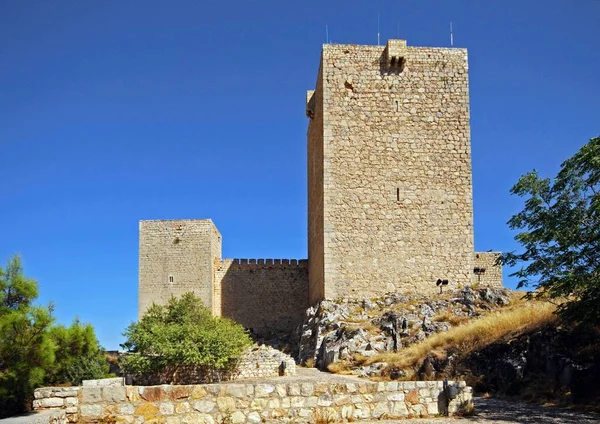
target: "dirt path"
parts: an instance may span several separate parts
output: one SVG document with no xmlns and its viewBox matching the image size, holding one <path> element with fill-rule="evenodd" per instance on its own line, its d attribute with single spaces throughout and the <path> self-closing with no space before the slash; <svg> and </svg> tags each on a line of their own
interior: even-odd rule
<svg viewBox="0 0 600 424">
<path fill-rule="evenodd" d="M 559 408 L 534 405 L 523 403 L 513 402 L 496 399 L 487 399 L 477 398 L 474 400 L 478 416 L 467 419 L 466 418 L 460 421 L 470 421 L 476 423 L 483 423 L 490 424 L 495 423 L 499 424 L 520 423 L 526 424 L 541 423 L 585 424 L 592 423 L 600 423 L 600 415 L 587 414 L 575 411 Z"/>
<path fill-rule="evenodd" d="M 514 402 L 496 399 L 489 399 L 475 398 L 474 401 L 476 409 L 477 415 L 473 417 L 455 418 L 446 418 L 442 417 L 429 419 L 425 419 L 382 421 L 376 423 L 396 424 L 439 424 L 443 423 L 460 424 L 525 424 L 550 423 L 573 424 L 583 424 L 600 423 L 600 415 L 590 414 L 583 413 L 560 408 L 539 406 L 525 403 Z"/>
</svg>

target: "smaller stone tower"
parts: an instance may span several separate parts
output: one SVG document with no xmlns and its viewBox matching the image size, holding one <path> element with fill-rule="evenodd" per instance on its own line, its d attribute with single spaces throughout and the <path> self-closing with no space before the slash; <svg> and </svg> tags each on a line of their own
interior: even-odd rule
<svg viewBox="0 0 600 424">
<path fill-rule="evenodd" d="M 210 218 L 203 220 L 161 220 L 139 221 L 139 301 L 138 314 L 140 318 L 153 302 L 164 304 L 173 296 L 177 297 L 187 292 L 194 292 L 215 315 L 220 315 L 220 303 L 213 301 L 213 280 L 215 259 L 221 260 L 221 235 Z"/>
</svg>

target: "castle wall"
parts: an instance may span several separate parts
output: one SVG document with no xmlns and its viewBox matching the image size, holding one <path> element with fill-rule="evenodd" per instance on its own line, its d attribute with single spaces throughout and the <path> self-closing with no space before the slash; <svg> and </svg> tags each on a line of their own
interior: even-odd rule
<svg viewBox="0 0 600 424">
<path fill-rule="evenodd" d="M 140 317 L 153 303 L 166 304 L 172 296 L 178 297 L 187 292 L 193 292 L 196 296 L 200 297 L 208 308 L 212 310 L 213 306 L 213 291 L 212 284 L 214 259 L 221 256 L 220 249 L 220 242 L 221 236 L 211 220 L 155 220 L 151 221 L 139 221 L 139 279 L 138 316 Z"/>
<path fill-rule="evenodd" d="M 307 115 L 311 118 L 308 129 L 307 138 L 308 142 L 307 148 L 308 168 L 307 172 L 308 180 L 308 239 L 309 273 L 309 303 L 313 305 L 324 298 L 324 245 L 323 222 L 323 175 L 324 171 L 323 152 L 323 102 L 322 71 L 320 67 L 318 74 L 316 89 L 307 93 Z"/>
<path fill-rule="evenodd" d="M 309 234 L 309 241 L 322 229 L 324 236 L 324 298 L 367 297 L 391 291 L 434 291 L 437 278 L 447 278 L 454 284 L 470 284 L 473 276 L 473 231 L 467 52 L 463 49 L 407 47 L 402 40 L 390 40 L 388 49 L 404 59 L 403 68 L 391 66 L 385 46 L 324 45 L 322 56 L 322 98 L 317 98 L 316 110 L 323 106 L 323 217 L 316 234 Z M 318 220 L 320 197 L 309 195 L 309 221 Z M 319 142 L 317 136 L 311 141 L 312 121 L 309 128 L 309 150 Z M 309 158 L 320 157 L 319 152 L 309 153 Z"/>
<path fill-rule="evenodd" d="M 498 287 L 503 287 L 502 266 L 496 263 L 501 254 L 501 252 L 475 252 L 474 257 L 474 271 L 477 267 L 481 271 L 482 267 L 485 271 L 477 275 L 476 272 L 472 283 L 475 283 L 483 286 Z"/>
<path fill-rule="evenodd" d="M 308 306 L 308 265 L 306 260 L 271 259 L 225 259 L 215 261 L 215 286 L 221 293 L 221 314 L 238 322 L 257 333 L 267 335 L 271 332 L 292 332 L 302 321 L 304 313 Z"/>
</svg>

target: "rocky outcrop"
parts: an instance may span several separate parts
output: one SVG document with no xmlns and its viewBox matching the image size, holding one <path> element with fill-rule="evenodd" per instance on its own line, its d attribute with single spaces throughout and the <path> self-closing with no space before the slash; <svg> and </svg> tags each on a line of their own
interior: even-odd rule
<svg viewBox="0 0 600 424">
<path fill-rule="evenodd" d="M 342 299 L 338 301 L 325 300 L 307 310 L 304 321 L 295 334 L 299 341 L 296 356 L 298 362 L 302 364 L 313 363 L 319 368 L 325 370 L 331 364 L 357 355 L 369 357 L 381 352 L 400 350 L 404 346 L 423 340 L 432 334 L 445 331 L 452 327 L 453 318 L 463 318 L 480 315 L 479 312 L 510 304 L 510 291 L 502 288 L 492 288 L 474 289 L 467 287 L 435 297 L 390 293 L 380 298 L 363 300 Z M 364 375 L 376 375 L 385 364 L 379 363 L 357 369 L 358 373 Z"/>
<path fill-rule="evenodd" d="M 548 393 L 554 391 L 561 391 L 570 393 L 574 402 L 584 402 L 600 397 L 600 390 L 597 383 L 600 378 L 600 365 L 595 354 L 589 349 L 595 347 L 597 351 L 598 339 L 591 330 L 556 328 L 549 328 L 512 339 L 502 343 L 495 343 L 470 355 L 457 365 L 458 371 L 467 370 L 479 379 L 477 390 L 500 392 L 509 395 L 522 395 L 532 383 L 538 386 L 535 390 L 539 393 L 540 383 Z"/>
</svg>

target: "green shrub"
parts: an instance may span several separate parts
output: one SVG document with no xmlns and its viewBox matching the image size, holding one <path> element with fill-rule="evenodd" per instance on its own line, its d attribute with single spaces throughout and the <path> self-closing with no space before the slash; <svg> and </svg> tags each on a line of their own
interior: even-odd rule
<svg viewBox="0 0 600 424">
<path fill-rule="evenodd" d="M 167 305 L 153 305 L 138 323 L 131 324 L 124 333 L 127 340 L 122 346 L 130 353 L 123 358 L 123 370 L 136 376 L 136 381 L 148 384 L 170 384 L 199 382 L 220 379 L 235 366 L 236 360 L 251 343 L 249 336 L 242 326 L 228 319 L 213 317 L 210 311 L 203 305 L 201 300 L 189 292 L 178 299 L 172 298 Z"/>
<path fill-rule="evenodd" d="M 38 297 L 38 286 L 35 280 L 24 276 L 21 259 L 15 255 L 8 263 L 5 269 L 0 268 L 0 418 L 6 417 L 22 413 L 31 408 L 34 389 L 39 386 L 50 385 L 78 384 L 82 379 L 104 377 L 108 369 L 108 365 L 90 324 L 83 325 L 76 320 L 69 329 L 62 326 L 53 326 L 52 306 L 33 306 L 32 302 Z"/>
<path fill-rule="evenodd" d="M 49 331 L 50 336 L 56 347 L 54 366 L 48 372 L 45 379 L 45 384 L 52 386 L 65 384 L 78 385 L 85 379 L 97 379 L 109 377 L 109 365 L 104 350 L 100 347 L 93 328 L 90 324 L 82 324 L 76 318 L 70 327 L 59 325 L 52 327 Z"/>
<path fill-rule="evenodd" d="M 14 256 L 9 262 L 5 269 L 0 268 L 0 418 L 20 413 L 25 412 L 31 403 L 34 388 L 43 383 L 45 372 L 54 362 L 54 347 L 47 331 L 52 322 L 51 307 L 32 306 L 32 302 L 38 296 L 37 284 L 34 279 L 24 277 L 20 257 Z"/>
</svg>

